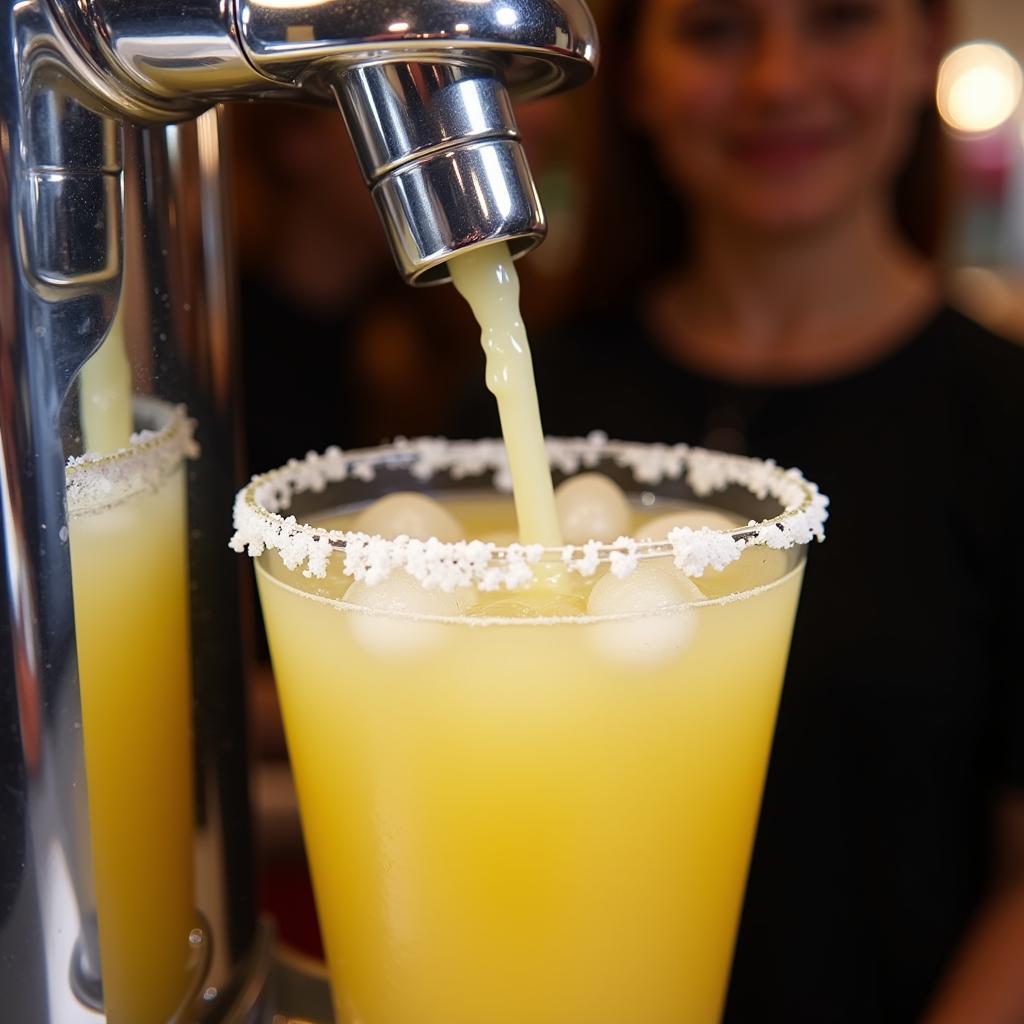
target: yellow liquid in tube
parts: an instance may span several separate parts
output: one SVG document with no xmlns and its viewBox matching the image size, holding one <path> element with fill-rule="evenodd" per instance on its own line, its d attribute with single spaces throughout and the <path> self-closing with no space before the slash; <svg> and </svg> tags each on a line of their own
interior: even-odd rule
<svg viewBox="0 0 1024 1024">
<path fill-rule="evenodd" d="M 133 430 L 132 393 L 131 369 L 126 350 L 124 332 L 124 305 L 120 303 L 105 341 L 82 368 L 80 380 L 80 415 L 84 449 L 88 452 L 97 455 L 106 455 L 127 447 Z"/>
<path fill-rule="evenodd" d="M 94 875 L 106 1020 L 113 1024 L 163 1024 L 176 1012 L 188 992 L 189 932 L 195 923 L 193 865 L 193 786 L 186 487 L 185 467 L 180 462 L 153 491 L 145 490 L 96 511 L 70 516 L 69 531 Z M 105 454 L 127 447 L 132 425 L 130 373 L 119 323 L 82 373 L 80 396 L 84 437 L 91 452 Z"/>
</svg>

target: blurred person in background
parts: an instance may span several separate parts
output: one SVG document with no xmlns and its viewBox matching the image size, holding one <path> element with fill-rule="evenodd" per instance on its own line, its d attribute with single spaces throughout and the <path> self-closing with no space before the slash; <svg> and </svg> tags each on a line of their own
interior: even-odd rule
<svg viewBox="0 0 1024 1024">
<path fill-rule="evenodd" d="M 1024 353 L 948 307 L 937 263 L 944 209 L 943 158 L 933 91 L 947 13 L 943 0 L 619 0 L 604 27 L 603 105 L 594 118 L 598 144 L 586 172 L 596 180 L 577 316 L 566 329 L 538 346 L 537 380 L 547 433 L 575 436 L 596 427 L 622 439 L 699 444 L 796 464 L 833 499 L 828 543 L 811 553 L 782 701 L 725 1017 L 728 1024 L 910 1024 L 1009 1024 L 1024 1020 L 1024 665 L 1017 637 L 1024 614 L 1024 558 L 1012 526 L 1024 506 Z M 498 420 L 490 406 L 465 410 L 458 434 L 496 434 Z"/>
</svg>

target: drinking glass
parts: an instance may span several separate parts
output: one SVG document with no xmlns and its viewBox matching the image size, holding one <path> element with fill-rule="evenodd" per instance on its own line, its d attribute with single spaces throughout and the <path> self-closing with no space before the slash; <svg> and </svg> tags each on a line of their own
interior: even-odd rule
<svg viewBox="0 0 1024 1024">
<path fill-rule="evenodd" d="M 502 446 L 497 443 L 420 441 L 349 453 L 332 450 L 256 478 L 237 498 L 235 548 L 253 553 L 337 1013 L 348 1024 L 703 1024 L 720 1018 L 808 542 L 820 535 L 826 500 L 794 470 L 680 446 L 623 444 L 596 437 L 548 442 L 555 480 L 595 470 L 615 479 L 629 494 L 637 537 L 648 519 L 695 504 L 727 513 L 736 527 L 726 530 L 682 528 L 661 541 L 620 541 L 558 549 L 372 539 L 350 532 L 352 517 L 382 495 L 397 491 L 428 492 L 466 523 L 485 521 L 480 502 L 505 494 L 507 527 L 513 525 Z M 368 583 L 383 576 L 389 598 L 367 604 Z"/>
</svg>

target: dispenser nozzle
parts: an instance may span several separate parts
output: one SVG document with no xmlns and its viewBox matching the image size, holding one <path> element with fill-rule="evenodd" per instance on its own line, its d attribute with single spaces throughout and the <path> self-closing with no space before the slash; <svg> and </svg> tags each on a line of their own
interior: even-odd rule
<svg viewBox="0 0 1024 1024">
<path fill-rule="evenodd" d="M 251 64 L 262 74 L 313 92 L 331 90 L 341 106 L 367 182 L 373 193 L 400 271 L 411 284 L 429 284 L 449 280 L 447 262 L 455 253 L 486 244 L 506 241 L 515 255 L 533 248 L 546 234 L 544 215 L 515 121 L 510 97 L 529 98 L 550 93 L 588 79 L 597 63 L 597 40 L 593 20 L 583 0 L 424 0 L 400 4 L 379 0 L 251 0 L 238 0 L 238 37 Z"/>
<path fill-rule="evenodd" d="M 458 251 L 504 240 L 516 255 L 533 247 L 545 236 L 544 216 L 517 129 L 510 99 L 541 96 L 586 80 L 597 65 L 596 30 L 584 0 L 287 0 L 147 0 L 145 13 L 124 0 L 56 1 L 53 8 L 62 28 L 60 39 L 83 82 L 110 113 L 137 121 L 167 121 L 190 117 L 219 100 L 242 97 L 337 98 L 403 276 L 412 283 L 427 284 L 447 280 L 446 261 Z"/>
<path fill-rule="evenodd" d="M 344 70 L 334 90 L 349 128 L 366 180 L 372 191 L 400 271 L 411 284 L 433 284 L 448 280 L 447 261 L 457 252 L 493 242 L 507 241 L 515 254 L 528 251 L 543 239 L 547 224 L 519 136 L 508 91 L 496 68 L 483 64 L 385 62 Z"/>
</svg>

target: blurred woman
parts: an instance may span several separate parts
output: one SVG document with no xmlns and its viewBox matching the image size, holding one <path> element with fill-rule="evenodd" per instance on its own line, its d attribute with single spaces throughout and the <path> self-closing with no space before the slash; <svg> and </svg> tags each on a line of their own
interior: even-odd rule
<svg viewBox="0 0 1024 1024">
<path fill-rule="evenodd" d="M 1008 1023 L 1024 1019 L 1024 674 L 1016 637 L 1024 611 L 1024 556 L 1011 534 L 1024 499 L 1018 452 L 1024 436 L 1024 353 L 947 307 L 934 259 L 942 222 L 943 164 L 933 97 L 945 10 L 942 0 L 621 0 L 605 30 L 604 107 L 597 122 L 601 145 L 587 172 L 600 177 L 581 282 L 582 313 L 540 351 L 537 375 L 547 432 L 574 435 L 596 427 L 625 439 L 693 443 L 766 457 L 800 467 L 834 499 L 829 541 L 811 554 L 771 762 L 725 1017 L 730 1024 Z M 497 429 L 492 418 L 475 422 L 478 433 Z"/>
</svg>

